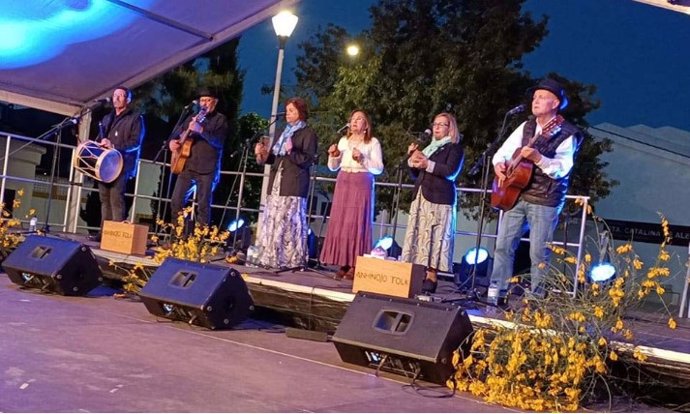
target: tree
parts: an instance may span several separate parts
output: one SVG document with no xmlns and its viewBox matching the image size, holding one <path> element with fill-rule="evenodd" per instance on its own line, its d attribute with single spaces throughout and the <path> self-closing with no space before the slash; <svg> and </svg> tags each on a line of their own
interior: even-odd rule
<svg viewBox="0 0 690 414">
<path fill-rule="evenodd" d="M 395 181 L 396 167 L 403 161 L 409 142 L 429 125 L 434 114 L 445 111 L 456 114 L 460 130 L 464 133 L 465 165 L 459 181 L 462 186 L 475 187 L 479 185 L 480 176 L 470 177 L 466 173 L 491 141 L 495 139 L 506 111 L 518 102 L 528 100 L 527 89 L 536 83 L 523 68 L 521 60 L 523 55 L 535 49 L 547 34 L 547 17 L 537 20 L 522 10 L 523 0 L 381 0 L 371 10 L 372 27 L 353 37 L 340 27 L 330 25 L 302 44 L 296 70 L 298 94 L 310 97 L 313 105 L 322 115 L 313 125 L 322 138 L 321 146 L 331 144 L 334 120 L 346 118 L 353 108 L 363 108 L 372 116 L 375 135 L 382 141 L 386 170 L 380 180 Z M 615 182 L 608 180 L 602 170 L 605 165 L 598 160 L 600 154 L 611 149 L 609 144 L 586 139 L 579 155 L 571 192 L 589 195 L 595 200 L 606 195 Z M 599 105 L 592 97 L 596 88 L 559 78 L 565 83 L 572 103 L 565 115 L 584 130 L 587 126 L 584 116 Z M 358 42 L 363 53 L 354 61 L 345 59 L 344 45 L 351 40 Z M 389 207 L 392 191 L 377 192 L 377 205 L 381 208 Z M 525 118 L 510 118 L 506 130 L 510 131 Z M 478 199 L 474 197 L 461 200 L 465 206 L 476 206 Z"/>
</svg>

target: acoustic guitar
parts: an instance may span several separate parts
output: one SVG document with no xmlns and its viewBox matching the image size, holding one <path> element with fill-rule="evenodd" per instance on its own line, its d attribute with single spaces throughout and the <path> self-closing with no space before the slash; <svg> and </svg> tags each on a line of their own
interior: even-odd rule
<svg viewBox="0 0 690 414">
<path fill-rule="evenodd" d="M 181 145 L 177 151 L 173 151 L 171 159 L 171 172 L 174 174 L 179 174 L 183 171 L 186 161 L 191 156 L 191 149 L 193 144 L 193 140 L 188 139 L 189 135 L 191 132 L 189 125 L 186 130 L 181 134 L 178 141 Z M 202 107 L 196 116 L 195 122 L 202 125 L 207 115 L 207 108 Z"/>
<path fill-rule="evenodd" d="M 495 178 L 493 182 L 491 198 L 491 203 L 492 207 L 506 211 L 514 207 L 520 195 L 529 183 L 533 173 L 534 163 L 523 158 L 520 154 L 522 147 L 516 149 L 506 169 L 506 177 L 502 182 Z M 558 115 L 543 127 L 541 134 L 531 138 L 526 147 L 532 147 L 541 136 L 548 140 L 559 132 L 564 119 L 561 115 Z"/>
</svg>

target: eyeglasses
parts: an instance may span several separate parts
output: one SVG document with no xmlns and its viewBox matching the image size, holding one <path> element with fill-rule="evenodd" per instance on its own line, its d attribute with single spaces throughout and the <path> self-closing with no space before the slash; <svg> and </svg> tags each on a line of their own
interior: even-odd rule
<svg viewBox="0 0 690 414">
<path fill-rule="evenodd" d="M 434 122 L 436 123 L 432 123 L 431 126 L 434 127 L 438 126 L 443 127 L 448 127 L 449 125 L 450 124 L 446 123 Z"/>
</svg>

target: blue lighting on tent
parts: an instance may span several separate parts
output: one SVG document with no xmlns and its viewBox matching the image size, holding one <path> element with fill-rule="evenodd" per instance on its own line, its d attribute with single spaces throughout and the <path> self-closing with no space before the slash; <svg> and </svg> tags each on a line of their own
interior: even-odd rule
<svg viewBox="0 0 690 414">
<path fill-rule="evenodd" d="M 239 229 L 245 224 L 245 220 L 242 218 L 238 218 L 240 219 L 234 220 L 228 225 L 228 231 L 233 232 L 234 232 Z"/>
<path fill-rule="evenodd" d="M 391 236 L 384 236 L 375 243 L 374 248 L 378 248 L 379 247 L 385 250 L 388 250 L 393 244 L 393 240 Z"/>
<path fill-rule="evenodd" d="M 609 263 L 603 262 L 596 265 L 594 265 L 590 271 L 590 278 L 592 282 L 605 282 L 613 278 L 616 274 L 616 270 L 614 266 Z"/>
<path fill-rule="evenodd" d="M 118 6 L 106 0 L 22 0 L 24 1 L 3 2 L 0 18 L 0 69 L 11 69 L 25 67 L 49 60 L 63 52 L 69 45 L 89 41 L 112 34 L 127 27 L 140 16 L 127 9 Z M 146 7 L 153 4 L 156 0 L 139 0 L 135 3 L 139 7 Z"/>
<path fill-rule="evenodd" d="M 464 259 L 467 264 L 471 265 L 475 265 L 475 257 L 476 259 L 476 264 L 480 264 L 485 261 L 489 258 L 489 252 L 485 249 L 480 247 L 477 252 L 477 248 L 472 248 L 465 253 Z"/>
</svg>

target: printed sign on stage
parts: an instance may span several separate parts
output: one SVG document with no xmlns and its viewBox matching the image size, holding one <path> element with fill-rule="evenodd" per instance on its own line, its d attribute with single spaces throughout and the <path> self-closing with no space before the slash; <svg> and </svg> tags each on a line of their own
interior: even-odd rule
<svg viewBox="0 0 690 414">
<path fill-rule="evenodd" d="M 356 262 L 353 289 L 354 293 L 361 291 L 377 293 L 406 298 L 410 298 L 421 292 L 422 283 L 425 276 L 425 271 L 424 266 L 403 262 L 394 261 L 364 256 L 359 256 Z"/>
</svg>

